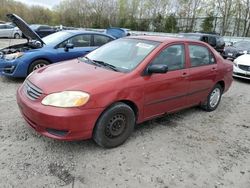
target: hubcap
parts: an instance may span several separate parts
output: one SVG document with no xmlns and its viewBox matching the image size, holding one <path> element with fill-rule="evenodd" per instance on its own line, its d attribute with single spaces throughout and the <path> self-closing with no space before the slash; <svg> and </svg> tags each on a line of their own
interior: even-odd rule
<svg viewBox="0 0 250 188">
<path fill-rule="evenodd" d="M 34 66 L 33 71 L 45 66 L 47 65 L 42 63 L 40 64 L 36 64 L 38 65 Z"/>
<path fill-rule="evenodd" d="M 108 124 L 105 129 L 105 133 L 107 137 L 112 138 L 120 136 L 124 131 L 126 126 L 126 117 L 122 114 L 116 114 L 118 115 L 114 115 L 109 121 Z"/>
<path fill-rule="evenodd" d="M 215 88 L 212 92 L 210 96 L 210 100 L 209 103 L 210 101 L 210 105 L 213 109 L 218 103 L 220 98 L 221 92 L 219 88 Z"/>
</svg>

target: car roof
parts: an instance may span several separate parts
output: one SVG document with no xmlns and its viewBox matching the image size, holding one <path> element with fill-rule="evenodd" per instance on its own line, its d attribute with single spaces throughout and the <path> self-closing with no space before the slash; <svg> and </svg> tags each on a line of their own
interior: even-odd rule
<svg viewBox="0 0 250 188">
<path fill-rule="evenodd" d="M 81 29 L 79 30 L 63 30 L 59 32 L 64 32 L 72 34 L 84 34 L 82 33 L 89 34 L 98 34 L 108 36 L 112 38 L 114 38 L 114 37 L 105 33 L 100 32 L 90 31 Z"/>
<path fill-rule="evenodd" d="M 179 35 L 190 35 L 203 36 L 210 36 L 221 37 L 223 37 L 217 34 L 205 33 L 200 33 L 196 32 L 198 33 L 179 33 Z"/>
<path fill-rule="evenodd" d="M 187 41 L 188 42 L 203 43 L 205 42 L 203 42 L 191 39 L 180 38 L 176 37 L 162 36 L 155 36 L 149 35 L 151 36 L 147 35 L 148 36 L 144 35 L 142 36 L 131 36 L 127 38 L 131 38 L 138 39 L 147 40 L 154 41 L 164 43 L 179 42 Z"/>
</svg>

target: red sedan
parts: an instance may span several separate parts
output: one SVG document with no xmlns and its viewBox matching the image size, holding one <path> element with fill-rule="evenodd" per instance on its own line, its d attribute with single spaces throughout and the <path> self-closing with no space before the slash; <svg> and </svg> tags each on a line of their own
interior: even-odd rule
<svg viewBox="0 0 250 188">
<path fill-rule="evenodd" d="M 123 143 L 133 131 L 135 124 L 185 108 L 199 105 L 208 112 L 216 109 L 220 102 L 222 94 L 228 90 L 232 82 L 233 65 L 226 61 L 210 46 L 202 42 L 183 39 L 149 36 L 123 38 L 109 43 L 88 54 L 87 56 L 67 62 L 43 67 L 32 73 L 18 90 L 17 95 L 17 101 L 23 116 L 30 126 L 43 135 L 60 140 L 80 140 L 93 138 L 98 145 L 105 147 L 114 147 Z"/>
</svg>

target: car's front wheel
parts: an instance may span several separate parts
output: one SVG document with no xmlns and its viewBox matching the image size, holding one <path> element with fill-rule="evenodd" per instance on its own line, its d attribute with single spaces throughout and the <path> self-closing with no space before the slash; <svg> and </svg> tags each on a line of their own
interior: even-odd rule
<svg viewBox="0 0 250 188">
<path fill-rule="evenodd" d="M 209 94 L 205 103 L 200 106 L 205 110 L 210 112 L 211 111 L 215 110 L 218 106 L 220 102 L 223 90 L 220 84 L 216 84 L 215 86 Z"/>
<path fill-rule="evenodd" d="M 46 66 L 50 64 L 48 61 L 44 60 L 37 60 L 33 62 L 32 62 L 30 66 L 29 65 L 28 74 L 29 74 L 35 70 L 36 70 L 42 67 Z"/>
<path fill-rule="evenodd" d="M 94 130 L 93 137 L 94 141 L 99 145 L 106 148 L 110 148 L 118 146 L 125 142 L 130 135 L 133 131 L 135 123 L 135 114 L 133 110 L 127 105 L 123 103 L 120 102 L 113 105 L 109 108 L 102 114 L 98 120 Z"/>
</svg>

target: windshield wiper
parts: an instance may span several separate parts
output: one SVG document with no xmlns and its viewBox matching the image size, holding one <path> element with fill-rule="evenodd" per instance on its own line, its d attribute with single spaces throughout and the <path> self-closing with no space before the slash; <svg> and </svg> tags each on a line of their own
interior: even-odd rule
<svg viewBox="0 0 250 188">
<path fill-rule="evenodd" d="M 92 64 L 93 64 L 100 67 L 100 66 L 107 67 L 110 69 L 114 70 L 115 71 L 119 72 L 119 71 L 116 66 L 106 63 L 102 61 L 94 60 L 91 59 L 86 56 L 79 58 L 80 59 L 84 58 L 89 62 Z"/>
<path fill-rule="evenodd" d="M 92 64 L 97 65 L 95 66 L 100 66 L 100 65 L 86 56 L 83 57 L 77 58 L 80 59 L 80 60 L 84 58 L 85 59 Z"/>
<path fill-rule="evenodd" d="M 105 67 L 107 67 L 115 71 L 119 72 L 119 71 L 116 66 L 106 63 L 102 61 L 95 60 L 91 60 L 94 62 Z"/>
</svg>

